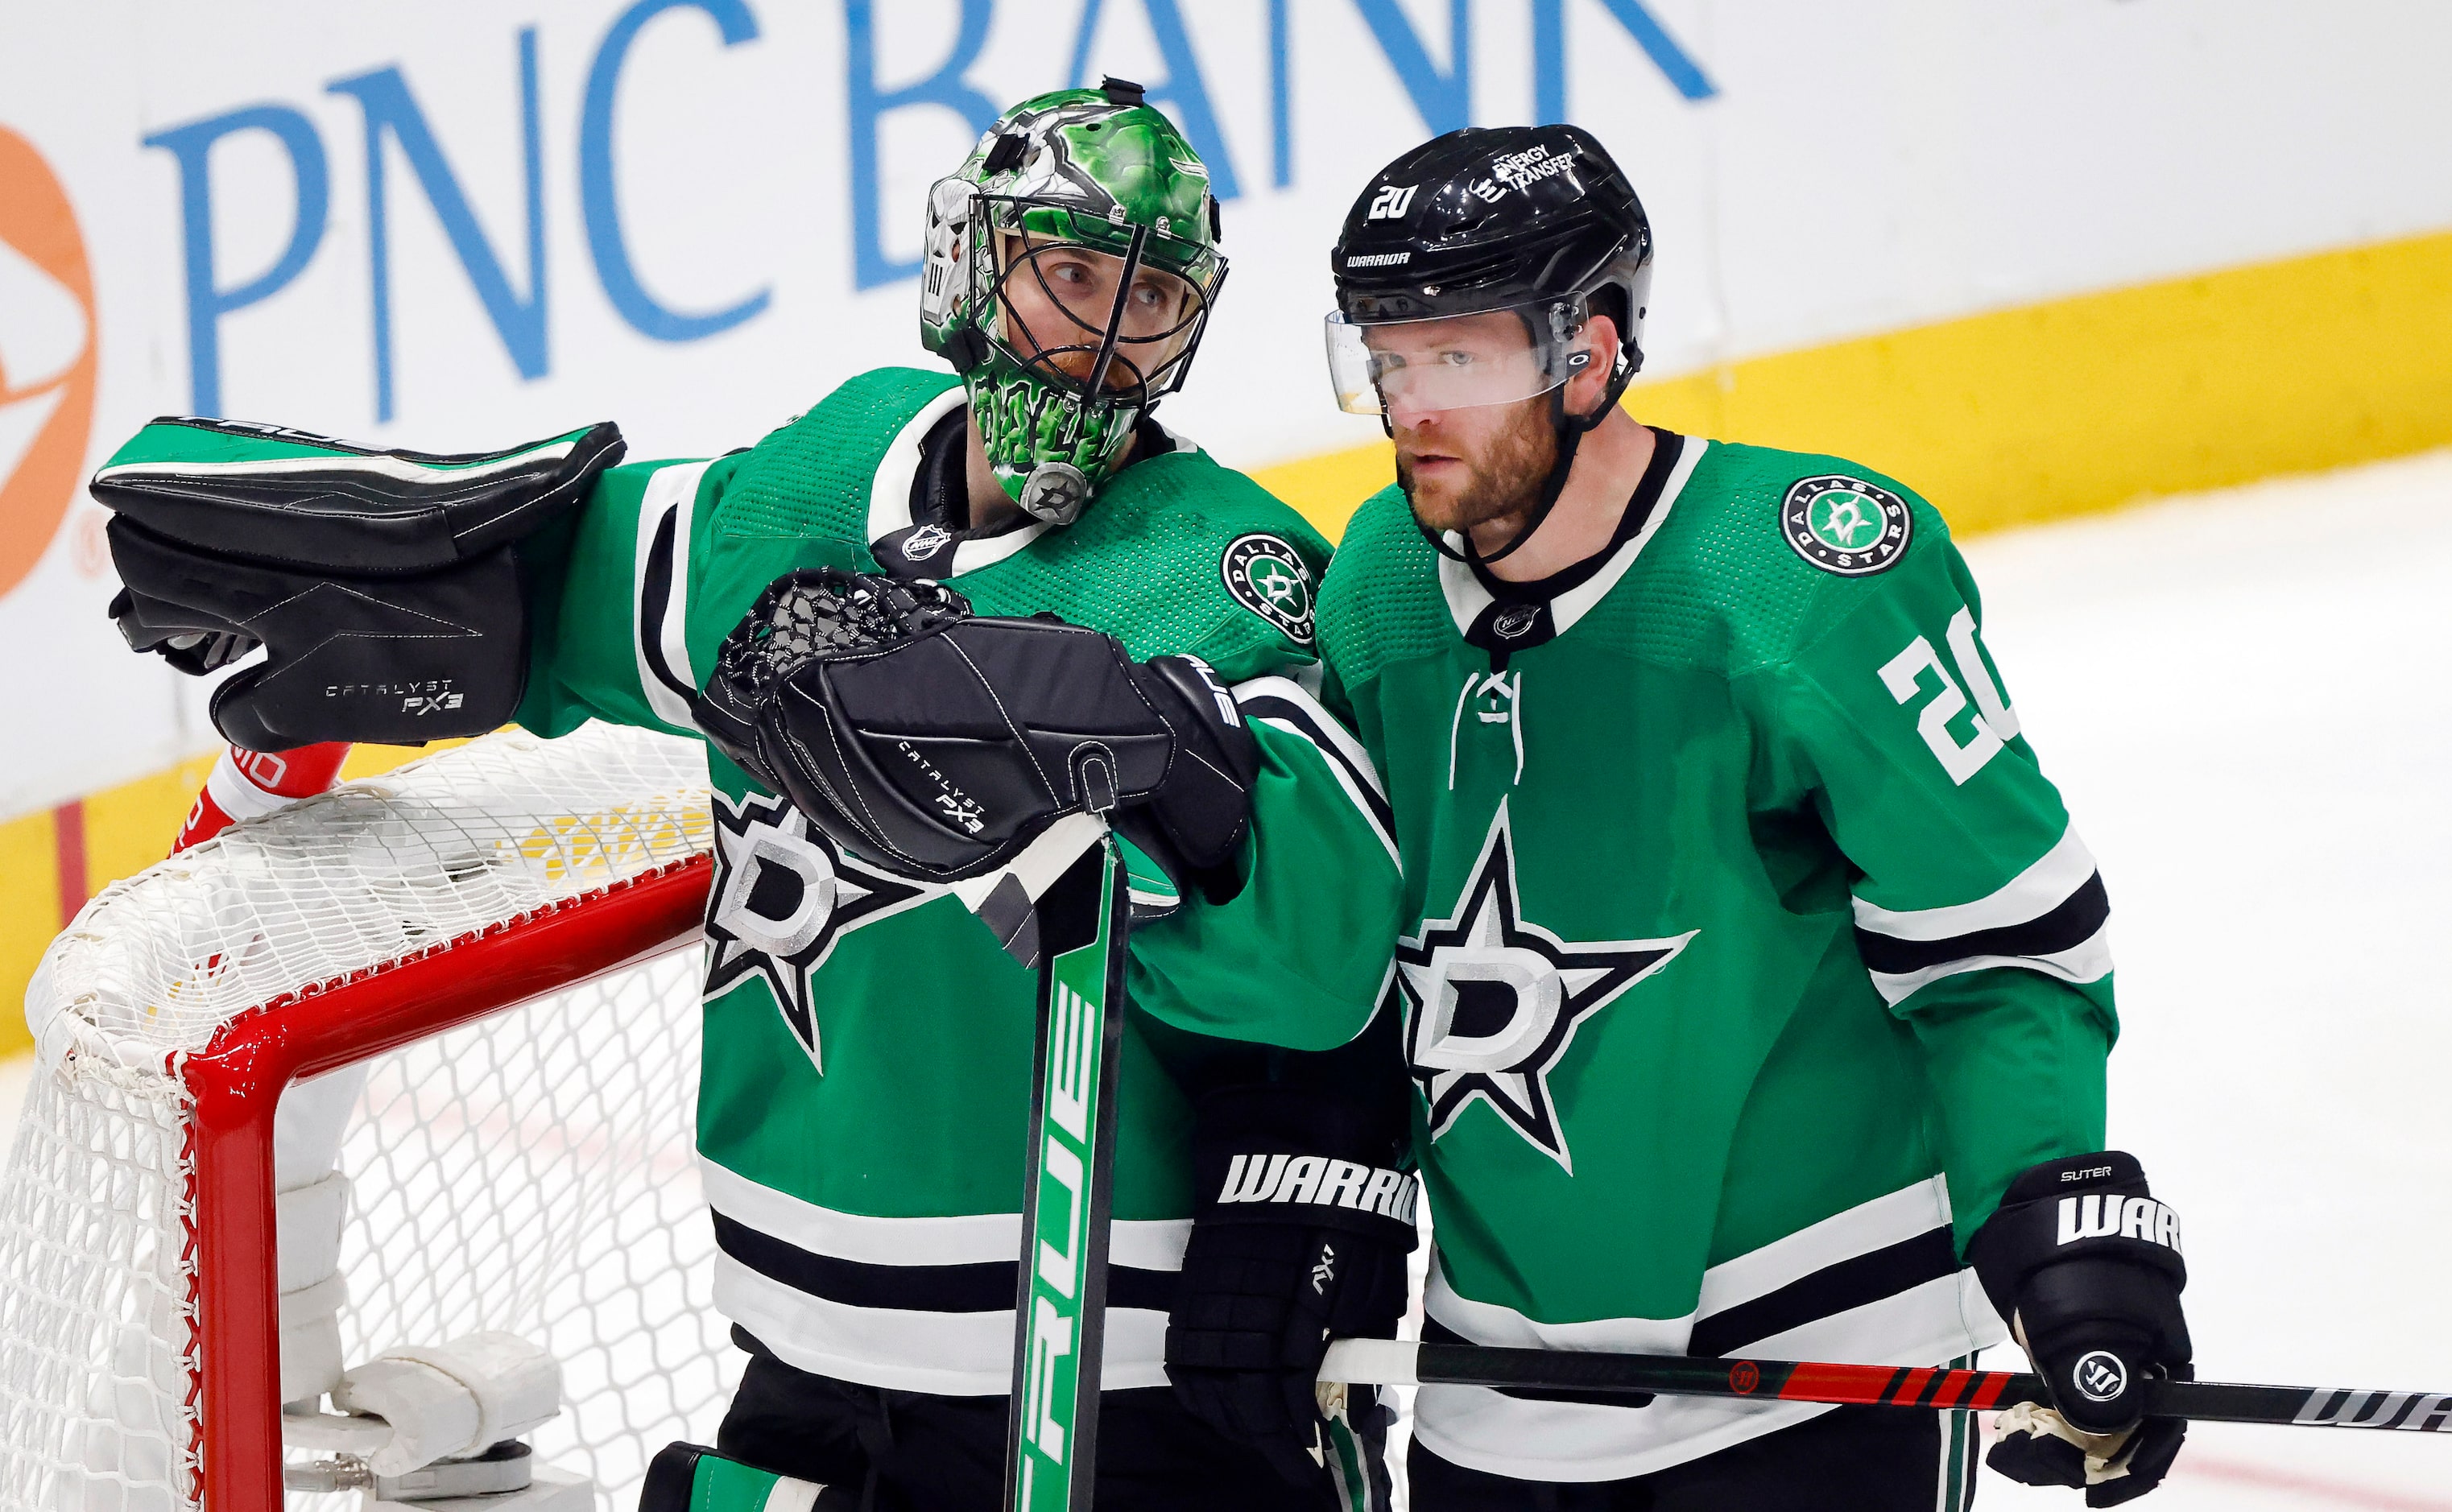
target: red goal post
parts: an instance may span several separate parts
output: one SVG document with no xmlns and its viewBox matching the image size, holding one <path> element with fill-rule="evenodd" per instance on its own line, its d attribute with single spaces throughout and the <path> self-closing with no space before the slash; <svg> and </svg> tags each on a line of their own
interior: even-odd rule
<svg viewBox="0 0 2452 1512">
<path fill-rule="evenodd" d="M 348 1365 L 433 1332 L 504 1326 L 564 1358 L 564 1417 L 535 1435 L 539 1460 L 591 1475 L 603 1497 L 622 1495 L 664 1440 L 711 1431 L 722 1396 L 720 1323 L 706 1303 L 713 1246 L 688 1155 L 700 975 L 695 951 L 711 867 L 704 758 L 693 742 L 595 725 L 553 742 L 508 731 L 251 821 L 105 891 L 53 944 L 28 992 L 40 1060 L 0 1191 L 0 1508 L 274 1508 L 284 1502 L 274 1110 L 291 1084 L 350 1067 L 369 1068 L 339 1164 L 356 1190 L 342 1247 Z"/>
</svg>

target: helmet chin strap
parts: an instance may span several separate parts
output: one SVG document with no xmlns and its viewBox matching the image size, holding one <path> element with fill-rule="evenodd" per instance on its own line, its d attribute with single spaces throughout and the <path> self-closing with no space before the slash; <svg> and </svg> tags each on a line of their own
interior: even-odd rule
<svg viewBox="0 0 2452 1512">
<path fill-rule="evenodd" d="M 1470 527 L 1457 532 L 1463 549 L 1449 545 L 1443 535 L 1415 520 L 1416 529 L 1442 555 L 1458 561 L 1486 566 L 1505 559 L 1526 544 L 1546 521 L 1558 501 L 1571 474 L 1583 436 L 1599 425 L 1616 403 L 1616 385 L 1589 415 L 1570 415 L 1565 406 L 1565 383 L 1551 390 L 1551 419 L 1556 442 L 1554 461 L 1532 505 L 1525 514 L 1523 523 L 1500 549 L 1485 555 L 1478 549 Z"/>
</svg>

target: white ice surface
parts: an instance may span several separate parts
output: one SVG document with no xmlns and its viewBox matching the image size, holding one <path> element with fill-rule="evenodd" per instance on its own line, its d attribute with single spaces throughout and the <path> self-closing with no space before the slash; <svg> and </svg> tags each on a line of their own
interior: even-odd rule
<svg viewBox="0 0 2452 1512">
<path fill-rule="evenodd" d="M 1986 601 L 1985 630 L 2028 736 L 2098 858 L 2111 897 L 2123 1037 L 2110 1061 L 2110 1131 L 2185 1216 L 2191 1279 L 2185 1299 L 2205 1379 L 2452 1391 L 2452 1143 L 2443 1132 L 2452 1039 L 2442 971 L 2452 916 L 2452 452 L 2284 481 L 1967 543 Z M 2165 1512 L 2299 1508 L 2452 1509 L 2452 1436 L 2199 1424 L 2171 1481 L 2143 1506 Z M 1979 1505 L 2076 1508 L 2074 1493 L 2025 1489 L 1986 1473 Z M 2013 1349 L 1986 1364 L 2023 1369 Z"/>
</svg>

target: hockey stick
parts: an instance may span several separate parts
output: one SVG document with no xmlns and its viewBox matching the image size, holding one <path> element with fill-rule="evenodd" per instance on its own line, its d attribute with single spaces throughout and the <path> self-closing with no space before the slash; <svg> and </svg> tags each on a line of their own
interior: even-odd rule
<svg viewBox="0 0 2452 1512">
<path fill-rule="evenodd" d="M 2039 1376 L 2007 1372 L 1530 1349 L 1346 1338 L 1332 1344 L 1319 1374 L 1322 1382 L 1380 1384 L 1453 1384 L 1618 1395 L 1658 1394 L 1973 1411 L 2050 1401 Z M 2150 1380 L 2142 1384 L 2145 1415 L 2209 1421 L 2439 1432 L 2452 1431 L 2452 1394 Z"/>
<path fill-rule="evenodd" d="M 1013 1512 L 1088 1512 L 1092 1504 L 1112 1194 L 1112 1177 L 1129 922 L 1129 892 L 1120 849 L 1103 823 L 1096 821 L 1096 843 L 1049 889 L 1096 888 L 1095 933 L 1087 942 L 1056 954 L 1042 965 L 1017 1308 L 1004 1505 Z M 1031 888 L 1027 953 L 1019 933 L 998 925 L 995 907 L 973 904 L 1020 959 L 1037 955 L 1036 908 L 1042 890 Z"/>
</svg>

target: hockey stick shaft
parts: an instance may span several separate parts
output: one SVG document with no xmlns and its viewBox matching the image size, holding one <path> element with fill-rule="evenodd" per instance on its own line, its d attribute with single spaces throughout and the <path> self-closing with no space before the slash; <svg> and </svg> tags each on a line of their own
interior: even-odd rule
<svg viewBox="0 0 2452 1512">
<path fill-rule="evenodd" d="M 1042 970 L 1022 1246 L 1017 1289 L 1016 1351 L 1008 1428 L 1005 1502 L 1010 1512 L 1089 1512 L 1093 1500 L 1121 1032 L 1125 1014 L 1129 895 L 1119 849 L 1109 835 L 1096 847 L 1097 926 L 1090 942 L 1054 956 Z"/>
<path fill-rule="evenodd" d="M 1333 1344 L 1321 1370 L 1322 1381 L 1381 1384 L 1453 1384 L 1614 1395 L 1672 1395 L 1970 1411 L 2002 1408 L 2022 1403 L 2049 1404 L 2043 1381 L 2030 1373 L 1547 1350 L 1376 1340 L 1340 1340 Z M 2452 1432 L 2452 1394 L 2155 1380 L 2143 1384 L 2146 1415 L 2210 1421 L 2432 1432 Z"/>
</svg>

